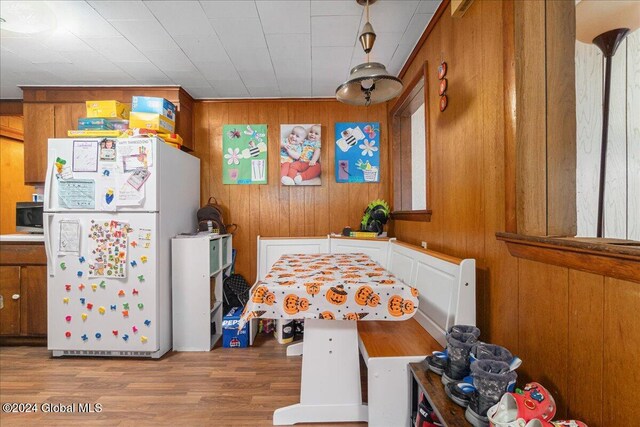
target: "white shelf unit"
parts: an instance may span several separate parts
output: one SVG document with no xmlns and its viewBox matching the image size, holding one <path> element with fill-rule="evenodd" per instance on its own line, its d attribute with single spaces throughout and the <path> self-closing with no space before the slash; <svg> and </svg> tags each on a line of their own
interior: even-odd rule
<svg viewBox="0 0 640 427">
<path fill-rule="evenodd" d="M 172 239 L 172 293 L 173 315 L 173 351 L 210 351 L 222 333 L 222 321 L 223 279 L 229 275 L 232 264 L 232 236 L 201 233 L 194 236 L 177 236 Z"/>
</svg>

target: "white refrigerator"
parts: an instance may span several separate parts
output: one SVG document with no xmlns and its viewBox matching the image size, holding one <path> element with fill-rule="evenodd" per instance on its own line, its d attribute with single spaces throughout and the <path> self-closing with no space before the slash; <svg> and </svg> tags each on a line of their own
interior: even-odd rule
<svg viewBox="0 0 640 427">
<path fill-rule="evenodd" d="M 172 347 L 171 277 L 170 242 L 175 235 L 197 229 L 196 212 L 199 206 L 199 159 L 174 148 L 155 138 L 104 139 L 94 138 L 49 139 L 48 164 L 44 194 L 44 232 L 47 263 L 48 348 L 56 356 L 93 356 L 160 357 Z"/>
</svg>

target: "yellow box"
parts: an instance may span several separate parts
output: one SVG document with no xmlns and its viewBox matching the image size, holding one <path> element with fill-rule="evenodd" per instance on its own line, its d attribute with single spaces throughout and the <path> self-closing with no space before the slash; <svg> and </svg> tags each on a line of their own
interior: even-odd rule
<svg viewBox="0 0 640 427">
<path fill-rule="evenodd" d="M 135 112 L 131 112 L 129 118 L 129 128 L 141 128 L 155 130 L 160 133 L 171 134 L 175 132 L 175 121 L 168 120 L 165 116 L 155 113 Z"/>
<path fill-rule="evenodd" d="M 71 137 L 114 137 L 116 138 L 122 135 L 123 131 L 119 130 L 68 130 L 68 136 Z"/>
<path fill-rule="evenodd" d="M 167 134 L 159 133 L 158 136 L 163 139 L 166 143 L 170 143 L 174 144 L 183 145 L 183 141 L 182 137 L 178 134 Z"/>
<path fill-rule="evenodd" d="M 95 100 L 91 101 L 86 101 L 87 118 L 117 118 L 128 119 L 129 117 L 130 108 L 126 105 L 114 100 Z"/>
</svg>

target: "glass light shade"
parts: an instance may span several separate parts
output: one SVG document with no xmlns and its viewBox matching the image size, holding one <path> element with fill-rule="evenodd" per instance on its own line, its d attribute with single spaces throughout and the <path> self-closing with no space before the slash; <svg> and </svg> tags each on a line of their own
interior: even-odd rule
<svg viewBox="0 0 640 427">
<path fill-rule="evenodd" d="M 384 102 L 397 96 L 401 93 L 403 86 L 401 80 L 396 77 L 389 74 L 383 64 L 373 62 L 369 62 L 358 65 L 351 70 L 349 79 L 336 89 L 336 99 L 342 102 L 353 105 L 368 105 Z"/>
<path fill-rule="evenodd" d="M 576 39 L 587 44 L 591 44 L 596 37 L 608 31 L 621 28 L 627 28 L 631 32 L 640 27 L 640 4 L 637 0 L 627 1 L 581 0 L 576 6 Z"/>
</svg>

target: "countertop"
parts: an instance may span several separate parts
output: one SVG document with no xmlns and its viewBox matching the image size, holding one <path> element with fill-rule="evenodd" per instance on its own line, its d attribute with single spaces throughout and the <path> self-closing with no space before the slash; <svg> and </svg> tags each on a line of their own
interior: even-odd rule
<svg viewBox="0 0 640 427">
<path fill-rule="evenodd" d="M 37 243 L 39 242 L 44 243 L 44 235 L 42 234 L 17 233 L 15 234 L 8 234 L 0 235 L 0 242 L 15 242 L 30 243 L 34 242 Z"/>
</svg>

